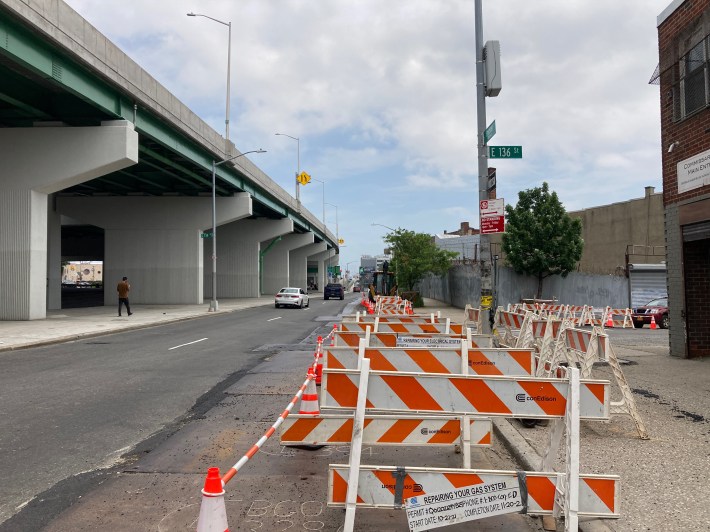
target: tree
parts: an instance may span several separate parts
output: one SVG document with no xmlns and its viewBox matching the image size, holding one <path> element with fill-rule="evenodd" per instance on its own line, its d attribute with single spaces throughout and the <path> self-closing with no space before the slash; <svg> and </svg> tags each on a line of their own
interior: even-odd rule
<svg viewBox="0 0 710 532">
<path fill-rule="evenodd" d="M 556 193 L 550 191 L 546 181 L 542 186 L 519 192 L 517 206 L 506 206 L 507 223 L 502 242 L 502 248 L 508 261 L 516 272 L 538 277 L 537 298 L 541 298 L 543 281 L 546 277 L 559 274 L 564 277 L 575 268 L 582 255 L 584 241 L 581 237 L 582 225 L 581 220 L 572 218 L 567 214 Z"/>
<path fill-rule="evenodd" d="M 406 290 L 413 290 L 415 284 L 428 272 L 439 274 L 446 273 L 450 267 L 452 259 L 456 257 L 457 253 L 437 248 L 431 235 L 406 230 L 400 228 L 386 235 L 384 239 L 390 246 L 392 253 L 392 262 L 389 269 L 396 273 L 397 283 Z"/>
</svg>

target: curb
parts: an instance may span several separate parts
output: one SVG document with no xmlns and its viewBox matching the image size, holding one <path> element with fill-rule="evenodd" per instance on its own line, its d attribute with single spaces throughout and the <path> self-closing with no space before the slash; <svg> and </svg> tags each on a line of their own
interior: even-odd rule
<svg viewBox="0 0 710 532">
<path fill-rule="evenodd" d="M 495 436 L 511 454 L 518 464 L 528 471 L 538 471 L 543 459 L 512 424 L 508 419 L 496 418 L 492 419 Z M 615 532 L 615 529 L 610 527 L 604 520 L 594 519 L 583 521 L 580 518 L 579 525 L 579 529 L 583 532 Z"/>
<path fill-rule="evenodd" d="M 216 316 L 257 307 L 262 305 L 252 305 L 241 307 L 222 310 L 215 312 L 170 318 L 155 322 L 149 323 L 142 323 L 114 329 L 75 334 L 43 340 L 39 340 L 28 343 L 14 345 L 10 346 L 0 347 L 0 353 L 69 342 L 88 338 L 92 338 L 110 335 L 128 331 L 137 330 L 159 326 L 164 324 L 173 323 L 199 318 Z"/>
</svg>

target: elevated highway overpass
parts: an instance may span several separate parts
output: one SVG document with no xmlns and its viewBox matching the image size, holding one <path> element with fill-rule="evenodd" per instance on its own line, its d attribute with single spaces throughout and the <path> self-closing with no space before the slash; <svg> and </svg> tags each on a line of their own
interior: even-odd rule
<svg viewBox="0 0 710 532">
<path fill-rule="evenodd" d="M 217 298 L 254 297 L 273 292 L 286 285 L 305 286 L 309 264 L 318 266 L 318 285 L 324 285 L 326 264 L 337 263 L 337 240 L 320 221 L 241 153 L 70 7 L 61 0 L 0 0 L 0 167 L 0 320 L 44 319 L 47 309 L 61 308 L 62 228 L 71 224 L 92 225 L 104 230 L 105 305 L 117 302 L 112 285 L 125 274 L 132 281 L 131 303 L 170 304 L 196 304 L 211 296 L 211 244 L 200 235 L 212 228 L 212 162 L 237 157 L 217 167 L 216 195 L 218 278 Z"/>
</svg>

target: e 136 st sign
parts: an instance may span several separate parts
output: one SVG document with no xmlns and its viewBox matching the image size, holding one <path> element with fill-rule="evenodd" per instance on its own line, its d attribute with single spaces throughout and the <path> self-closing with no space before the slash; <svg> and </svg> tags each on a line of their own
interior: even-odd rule
<svg viewBox="0 0 710 532">
<path fill-rule="evenodd" d="M 489 150 L 488 157 L 493 159 L 514 158 L 522 158 L 522 146 L 488 146 Z"/>
</svg>

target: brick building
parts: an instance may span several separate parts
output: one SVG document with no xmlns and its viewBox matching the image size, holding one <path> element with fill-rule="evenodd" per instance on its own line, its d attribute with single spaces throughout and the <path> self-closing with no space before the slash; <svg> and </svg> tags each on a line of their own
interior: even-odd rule
<svg viewBox="0 0 710 532">
<path fill-rule="evenodd" d="M 660 84 L 661 129 L 663 170 L 663 198 L 668 276 L 667 280 L 670 312 L 670 351 L 672 356 L 685 357 L 710 356 L 710 314 L 706 311 L 710 298 L 710 0 L 675 0 L 658 16 L 659 66 L 655 78 Z"/>
</svg>

